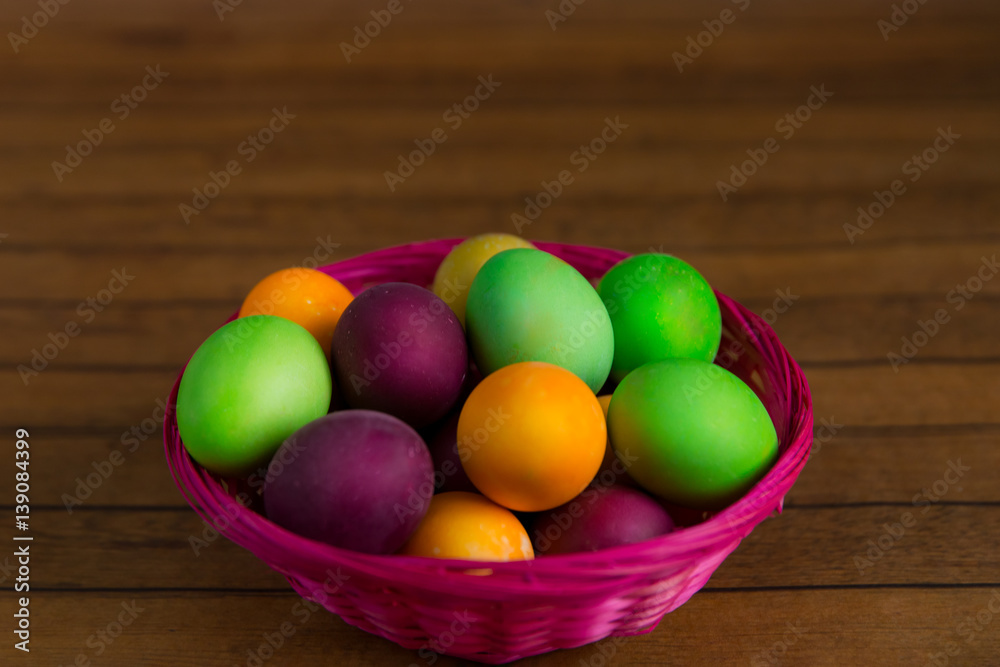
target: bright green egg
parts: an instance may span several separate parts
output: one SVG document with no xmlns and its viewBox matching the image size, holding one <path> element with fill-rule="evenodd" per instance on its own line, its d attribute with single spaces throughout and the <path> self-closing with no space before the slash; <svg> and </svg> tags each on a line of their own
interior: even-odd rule
<svg viewBox="0 0 1000 667">
<path fill-rule="evenodd" d="M 692 358 L 710 362 L 714 359 L 721 341 L 721 316 L 717 298 L 707 281 L 690 265 L 678 258 L 660 253 L 648 253 L 629 257 L 612 267 L 601 280 L 598 290 L 611 318 L 614 330 L 615 346 L 612 378 L 618 382 L 630 371 L 648 362 L 671 358 Z"/>
<path fill-rule="evenodd" d="M 183 374 L 177 395 L 177 416 L 178 428 L 185 447 L 194 460 L 210 471 L 225 475 L 242 475 L 266 464 L 285 439 L 303 425 L 326 414 L 331 401 L 332 381 L 326 356 L 316 339 L 303 327 L 284 318 L 268 315 L 256 315 L 235 320 L 224 325 L 206 339 L 191 358 Z"/>
<path fill-rule="evenodd" d="M 609 406 L 608 425 L 610 440 L 621 459 L 634 461 L 628 474 L 648 491 L 678 505 L 698 510 L 719 510 L 740 498 L 762 477 L 778 458 L 778 443 L 775 428 L 765 407 L 755 393 L 739 378 L 719 366 L 697 359 L 671 359 L 644 365 L 628 374 L 615 390 Z"/>
<path fill-rule="evenodd" d="M 466 311 L 466 328 L 475 361 L 484 375 L 510 364 L 525 361 L 541 361 L 558 365 L 576 374 L 596 393 L 608 378 L 614 353 L 614 340 L 611 322 L 599 295 L 585 278 L 566 262 L 544 251 L 522 248 L 502 251 L 485 262 L 470 286 Z"/>
</svg>

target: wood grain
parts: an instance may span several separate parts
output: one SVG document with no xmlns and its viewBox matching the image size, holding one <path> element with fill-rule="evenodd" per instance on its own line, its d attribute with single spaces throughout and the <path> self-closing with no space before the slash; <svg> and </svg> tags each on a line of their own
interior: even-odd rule
<svg viewBox="0 0 1000 667">
<path fill-rule="evenodd" d="M 770 664 L 762 653 L 774 651 L 783 664 L 804 664 L 835 667 L 844 664 L 922 664 L 954 642 L 961 665 L 990 666 L 1000 647 L 994 614 L 991 624 L 974 626 L 968 620 L 990 604 L 996 586 L 943 589 L 914 589 L 729 592 L 702 592 L 663 620 L 653 633 L 621 641 L 587 646 L 524 660 L 524 665 L 562 665 L 597 664 L 602 648 L 612 664 L 649 664 L 686 665 L 695 660 L 718 664 L 747 664 L 756 657 Z M 288 621 L 296 632 L 265 664 L 272 665 L 319 664 L 335 654 L 344 665 L 429 664 L 415 653 L 353 628 L 331 614 L 309 611 L 297 597 L 291 594 L 152 592 L 138 598 L 126 591 L 38 595 L 38 638 L 41 656 L 68 664 L 81 652 L 93 659 L 102 642 L 96 631 L 107 628 L 133 600 L 142 611 L 113 643 L 104 645 L 104 659 L 111 663 L 162 666 L 177 664 L 247 664 L 248 651 L 256 651 L 266 641 L 263 635 L 277 631 Z M 468 664 L 440 656 L 434 665 Z M 219 633 L 219 623 L 226 623 L 226 633 Z"/>
<path fill-rule="evenodd" d="M 15 427 L 32 433 L 32 654 L 0 648 L 0 664 L 71 664 L 80 656 L 107 665 L 245 665 L 268 633 L 292 622 L 296 632 L 266 665 L 458 665 L 451 658 L 426 659 L 319 612 L 300 625 L 302 604 L 283 579 L 248 552 L 222 538 L 195 554 L 188 539 L 206 529 L 175 486 L 163 458 L 159 407 L 191 352 L 237 307 L 251 285 L 278 267 L 345 259 L 376 248 L 419 240 L 515 229 L 511 218 L 598 133 L 607 116 L 629 125 L 522 234 L 530 238 L 677 254 L 697 267 L 715 287 L 766 317 L 808 375 L 817 419 L 813 454 L 778 517 L 763 522 L 722 565 L 704 589 L 645 636 L 527 659 L 527 665 L 923 665 L 950 649 L 949 664 L 995 665 L 1000 636 L 990 604 L 1000 587 L 998 555 L 1000 403 L 1000 280 L 989 279 L 969 298 L 955 296 L 1000 249 L 1000 50 L 1000 5 L 982 0 L 926 4 L 884 40 L 877 21 L 890 18 L 892 3 L 755 1 L 680 73 L 672 57 L 730 2 L 636 0 L 582 4 L 553 31 L 545 17 L 554 0 L 511 3 L 414 2 L 348 63 L 337 46 L 370 18 L 371 1 L 242 3 L 220 21 L 210 1 L 68 2 L 25 46 L 0 49 L 0 383 L 0 461 L 13 460 Z M 188 225 L 177 210 L 267 122 L 273 107 L 286 107 L 296 118 Z M 390 191 L 384 175 L 474 89 L 478 76 L 491 74 L 502 83 L 403 184 Z M 58 179 L 51 166 L 106 116 L 116 127 L 73 171 Z M 716 184 L 773 135 L 781 147 L 724 201 Z M 171 74 L 124 119 L 110 105 L 157 64 Z M 788 138 L 775 126 L 820 84 L 835 94 Z M 948 318 L 909 363 L 894 370 L 887 359 L 943 308 Z M 18 370 L 71 322 L 81 331 L 25 385 Z M 916 181 L 903 169 L 947 127 L 961 135 Z M 862 236 L 847 231 L 896 178 L 907 188 Z M 98 656 L 97 635 L 132 601 L 144 611 Z M 38 8 L 36 0 L 0 2 L 0 25 L 15 33 Z M 136 276 L 103 310 L 87 311 L 117 270 Z M 910 512 L 916 522 L 881 556 L 872 548 L 892 525 Z M 14 479 L 0 473 L 0 514 L 10 519 Z M 5 608 L 12 607 L 10 554 L 0 553 Z M 786 312 L 769 311 L 781 293 L 796 295 Z"/>
</svg>

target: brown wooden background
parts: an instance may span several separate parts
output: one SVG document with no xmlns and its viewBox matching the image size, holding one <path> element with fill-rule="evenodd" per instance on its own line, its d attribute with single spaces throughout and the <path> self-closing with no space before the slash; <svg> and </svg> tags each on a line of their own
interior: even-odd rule
<svg viewBox="0 0 1000 667">
<path fill-rule="evenodd" d="M 930 0 L 885 41 L 876 22 L 890 17 L 893 3 L 751 0 L 745 12 L 732 2 L 586 1 L 553 32 L 545 16 L 557 0 L 502 3 L 413 1 L 349 64 L 337 47 L 386 3 L 244 1 L 220 21 L 210 0 L 71 0 L 17 52 L 0 46 L 0 319 L 4 372 L 0 484 L 4 537 L 13 533 L 14 428 L 31 431 L 32 653 L 13 651 L 10 547 L 0 547 L 2 664 L 70 665 L 81 654 L 95 665 L 246 665 L 248 653 L 292 616 L 297 599 L 279 575 L 224 539 L 194 555 L 187 539 L 204 528 L 173 487 L 156 432 L 130 453 L 122 434 L 154 418 L 184 360 L 262 275 L 313 256 L 319 237 L 340 245 L 331 260 L 406 241 L 513 229 L 509 218 L 599 132 L 605 117 L 619 117 L 629 128 L 523 233 L 531 238 L 673 252 L 693 263 L 720 289 L 763 313 L 783 289 L 800 297 L 773 325 L 810 377 L 817 420 L 834 424 L 789 496 L 783 517 L 763 523 L 690 602 L 664 619 L 655 633 L 619 645 L 606 664 L 920 665 L 950 648 L 950 664 L 995 665 L 1000 658 L 1000 618 L 987 606 L 1000 586 L 1000 420 L 1000 280 L 991 281 L 958 311 L 948 291 L 972 277 L 1000 243 L 1000 10 L 995 3 Z M 309 619 L 266 665 L 429 664 L 409 652 L 322 613 Z M 382 175 L 489 73 L 503 85 L 403 184 L 390 193 Z M 189 225 L 177 211 L 270 117 L 272 107 L 286 107 L 295 120 Z M 849 243 L 843 226 L 902 174 L 903 163 L 932 144 L 940 126 L 962 137 L 862 236 Z M 775 132 L 775 123 L 822 84 L 835 94 L 725 203 L 715 184 Z M 681 74 L 671 56 L 727 6 L 739 16 Z M 50 166 L 108 116 L 116 129 L 60 183 Z M 896 374 L 886 358 L 942 307 L 952 319 Z M 26 386 L 16 370 L 70 321 L 82 331 Z M 125 120 L 118 120 L 109 105 L 158 64 L 170 74 Z M 136 279 L 88 324 L 77 308 L 123 268 Z M 908 510 L 918 521 L 863 573 L 854 561 Z M 70 515 L 62 498 L 112 455 L 123 463 Z M 97 633 L 132 599 L 144 611 L 99 656 Z M 32 0 L 5 0 L 0 7 L 2 32 L 20 32 L 22 17 L 40 11 Z M 527 660 L 532 665 L 600 664 L 594 646 Z M 945 493 L 924 514 L 912 499 L 936 484 Z M 953 485 L 945 481 L 950 462 L 971 468 Z"/>
</svg>

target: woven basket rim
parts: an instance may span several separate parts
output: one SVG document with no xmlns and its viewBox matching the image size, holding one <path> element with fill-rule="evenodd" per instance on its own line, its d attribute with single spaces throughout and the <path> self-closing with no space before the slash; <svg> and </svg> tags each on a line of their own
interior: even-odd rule
<svg viewBox="0 0 1000 667">
<path fill-rule="evenodd" d="M 716 291 L 723 313 L 743 321 L 754 334 L 757 352 L 773 355 L 782 377 L 776 378 L 788 393 L 789 408 L 785 433 L 779 432 L 780 457 L 765 476 L 739 500 L 701 523 L 639 543 L 589 552 L 542 556 L 530 561 L 488 562 L 395 555 L 373 555 L 340 548 L 293 534 L 243 505 L 227 493 L 221 481 L 193 461 L 182 446 L 176 425 L 176 396 L 184 368 L 179 373 L 169 397 L 164 426 L 165 454 L 175 482 L 189 504 L 208 522 L 213 522 L 227 538 L 250 550 L 279 572 L 295 577 L 300 569 L 318 572 L 325 568 L 343 567 L 380 578 L 390 585 L 395 581 L 408 586 L 424 584 L 431 590 L 460 583 L 479 594 L 518 595 L 509 589 L 512 578 L 522 578 L 536 594 L 572 594 L 559 585 L 571 575 L 577 588 L 580 575 L 594 574 L 585 590 L 621 587 L 621 578 L 641 577 L 670 560 L 687 560 L 699 551 L 714 552 L 730 542 L 729 553 L 767 514 L 781 510 L 783 498 L 806 462 L 811 448 L 813 419 L 810 391 L 800 367 L 783 347 L 768 323 L 729 297 Z M 394 260 L 403 255 L 435 254 L 464 240 L 458 237 L 392 246 L 317 268 L 333 275 L 339 270 L 368 267 L 381 260 Z M 532 241 L 538 248 L 560 256 L 599 253 L 617 262 L 631 253 L 590 246 Z M 469 570 L 490 570 L 494 576 L 470 576 Z M 419 583 L 417 577 L 435 576 Z"/>
</svg>

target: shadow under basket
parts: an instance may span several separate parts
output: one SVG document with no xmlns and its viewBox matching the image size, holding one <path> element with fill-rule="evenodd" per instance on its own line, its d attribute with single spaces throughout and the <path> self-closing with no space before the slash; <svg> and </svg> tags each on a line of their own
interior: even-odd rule
<svg viewBox="0 0 1000 667">
<path fill-rule="evenodd" d="M 588 553 L 540 557 L 533 561 L 490 563 L 365 554 L 336 548 L 289 533 L 246 505 L 249 496 L 237 480 L 223 480 L 201 468 L 186 453 L 178 432 L 175 410 L 179 377 L 169 398 L 164 427 L 166 456 L 176 483 L 194 509 L 227 538 L 249 550 L 283 576 L 299 594 L 339 615 L 346 622 L 410 649 L 428 649 L 463 658 L 497 664 L 558 649 L 577 647 L 612 636 L 635 635 L 651 631 L 665 614 L 679 607 L 704 585 L 719 565 L 764 518 L 781 510 L 783 500 L 808 458 L 812 439 L 813 416 L 809 389 L 804 375 L 764 320 L 718 292 L 724 332 L 716 363 L 743 379 L 760 396 L 776 427 L 781 452 L 775 466 L 743 498 L 702 523 L 645 542 Z M 429 286 L 441 260 L 461 238 L 396 246 L 320 267 L 356 294 L 366 286 L 395 280 Z M 628 254 L 617 250 L 540 242 L 536 246 L 565 260 L 593 282 Z"/>
</svg>

